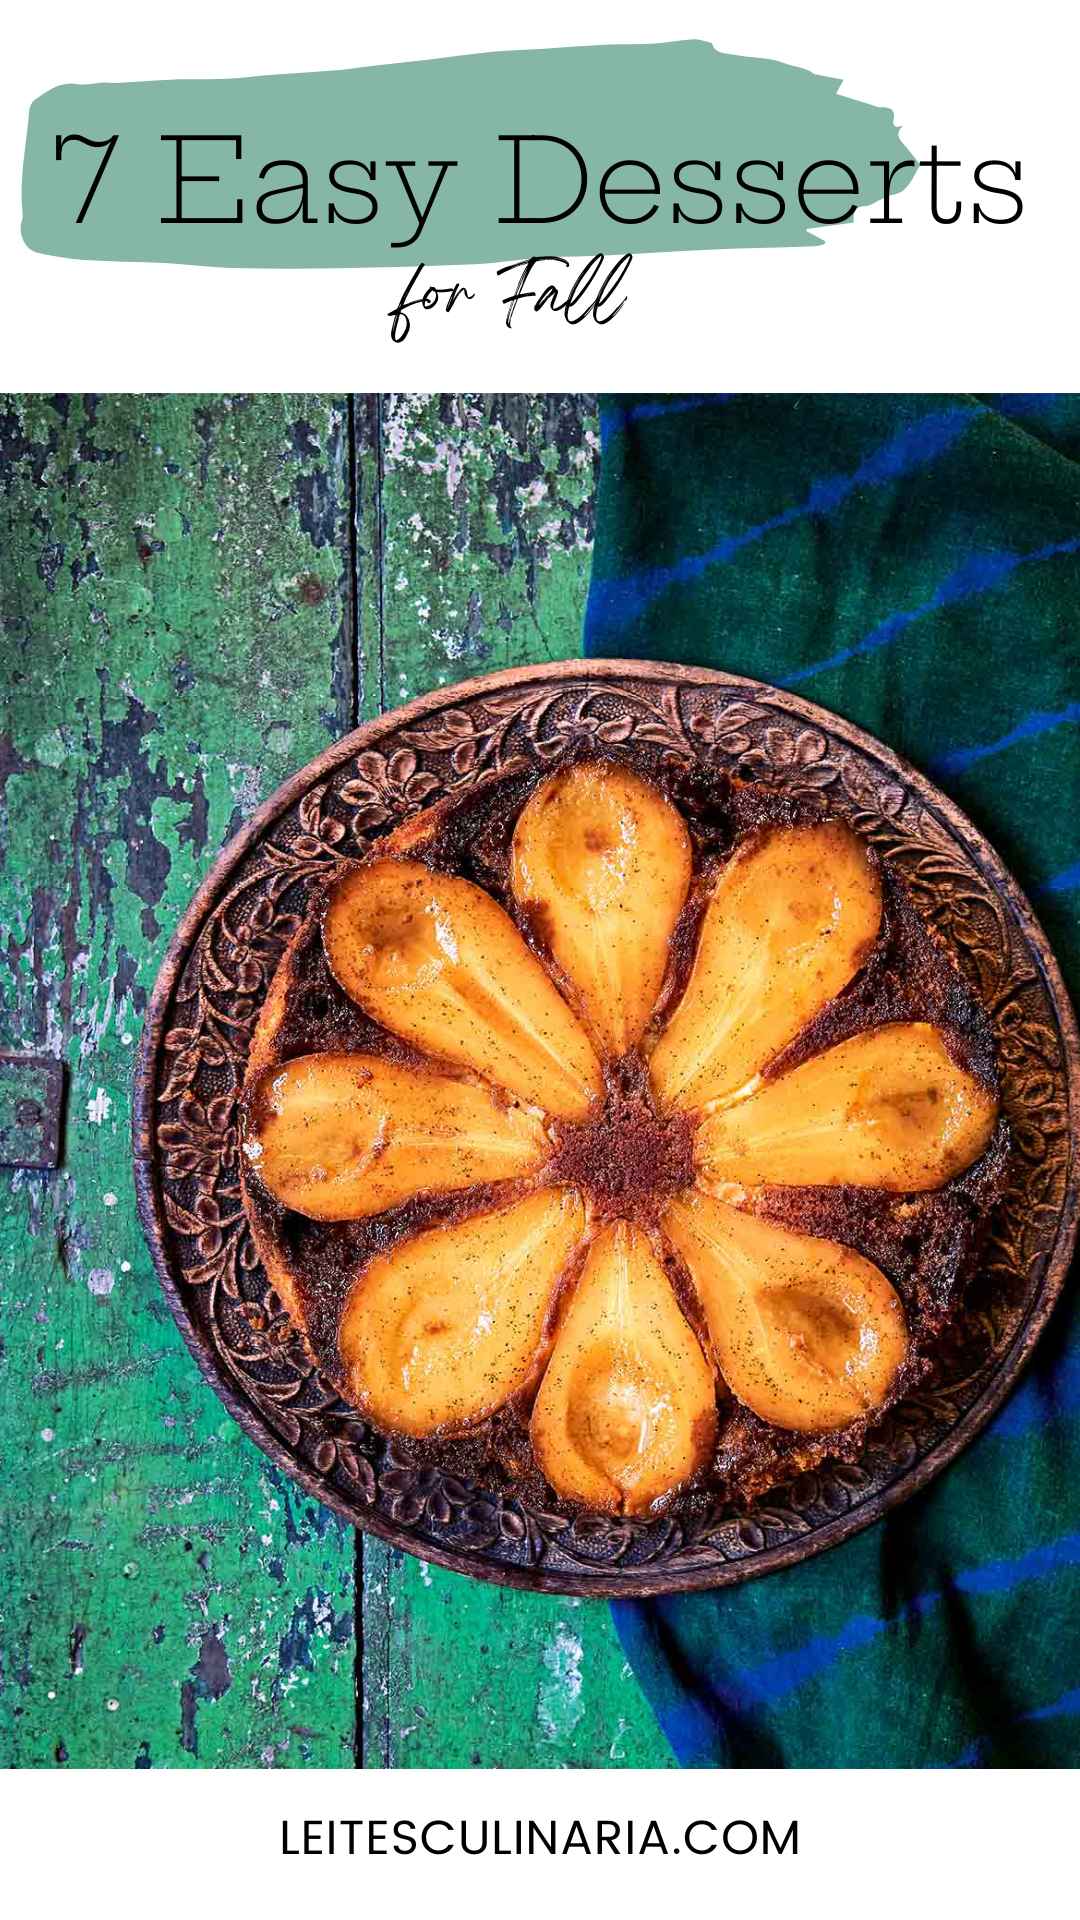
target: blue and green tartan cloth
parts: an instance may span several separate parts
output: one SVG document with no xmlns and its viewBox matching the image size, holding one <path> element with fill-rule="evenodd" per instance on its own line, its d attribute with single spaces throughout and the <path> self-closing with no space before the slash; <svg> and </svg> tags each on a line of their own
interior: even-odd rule
<svg viewBox="0 0 1080 1920">
<path fill-rule="evenodd" d="M 586 654 L 702 663 L 795 689 L 872 732 L 930 774 L 983 829 L 1033 898 L 1075 997 L 1080 984 L 1080 396 L 614 396 L 602 404 L 603 457 Z M 615 1605 L 617 1632 L 677 1757 L 684 1766 L 1058 1766 L 1080 1761 L 1080 1317 L 1071 1283 L 1022 1382 L 989 1428 L 936 1483 L 875 1527 L 803 1565 L 715 1594 Z"/>
</svg>

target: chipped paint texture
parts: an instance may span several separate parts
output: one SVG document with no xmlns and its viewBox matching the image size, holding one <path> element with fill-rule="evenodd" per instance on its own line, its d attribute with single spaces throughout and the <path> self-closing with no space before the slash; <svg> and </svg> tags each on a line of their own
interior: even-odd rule
<svg viewBox="0 0 1080 1920">
<path fill-rule="evenodd" d="M 0 403 L 0 546 L 5 714 L 0 730 L 0 1051 L 60 1058 L 68 1076 L 62 1165 L 53 1172 L 0 1170 L 0 1405 L 5 1451 L 20 1467 L 0 1516 L 0 1763 L 126 1766 L 609 1765 L 668 1764 L 671 1758 L 617 1648 L 606 1608 L 493 1590 L 363 1543 L 270 1467 L 200 1379 L 164 1304 L 135 1220 L 129 1142 L 131 1074 L 146 999 L 171 929 L 218 848 L 279 781 L 362 716 L 470 672 L 577 652 L 587 579 L 595 469 L 595 416 L 580 397 L 452 396 L 22 397 Z M 355 1594 L 363 1607 L 359 1718 Z"/>
<path fill-rule="evenodd" d="M 286 710 L 298 765 L 351 722 L 352 664 L 348 641 L 348 408 L 343 400 L 277 396 L 254 398 L 17 399 L 1 406 L 5 796 L 0 819 L 0 1047 L 58 1055 L 69 1072 L 63 1167 L 57 1174 L 0 1175 L 0 1393 L 7 1455 L 23 1462 L 2 1514 L 0 1759 L 10 1764 L 148 1766 L 354 1763 L 352 1638 L 313 1637 L 302 1712 L 281 1698 L 281 1654 L 299 1593 L 320 1592 L 338 1620 L 352 1615 L 353 1537 L 277 1478 L 201 1381 L 168 1315 L 137 1226 L 129 1166 L 130 1082 L 142 1014 L 167 936 L 218 846 L 283 773 L 270 744 Z M 229 766 L 262 770 L 237 782 Z M 318 600 L 292 583 L 318 581 Z"/>
<path fill-rule="evenodd" d="M 382 395 L 367 430 L 381 445 L 381 563 L 384 646 L 382 701 L 386 707 L 469 674 L 578 653 L 592 538 L 597 442 L 595 418 L 577 397 L 553 395 L 456 395 Z"/>
<path fill-rule="evenodd" d="M 542 1660 L 548 1676 L 540 1683 L 537 1714 L 542 1734 L 550 1742 L 565 1740 L 581 1719 L 585 1710 L 582 1698 L 582 1664 L 584 1651 L 581 1640 L 560 1620 L 551 1639 L 543 1649 Z"/>
</svg>

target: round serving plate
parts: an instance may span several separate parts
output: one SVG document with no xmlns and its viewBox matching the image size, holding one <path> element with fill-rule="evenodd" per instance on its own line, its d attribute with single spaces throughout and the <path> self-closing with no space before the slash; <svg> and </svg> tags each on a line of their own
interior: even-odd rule
<svg viewBox="0 0 1080 1920">
<path fill-rule="evenodd" d="M 346 1519 L 423 1558 L 500 1584 L 582 1595 L 640 1595 L 723 1586 L 799 1561 L 868 1525 L 943 1469 L 998 1408 L 1041 1332 L 1064 1279 L 1077 1230 L 1080 1039 L 1059 971 L 1029 904 L 986 840 L 929 781 L 866 733 L 786 691 L 716 672 L 647 662 L 570 662 L 488 675 L 425 697 L 356 729 L 283 785 L 220 854 L 173 937 L 151 999 L 138 1063 L 134 1117 L 135 1173 L 142 1221 L 170 1306 L 203 1373 L 238 1422 L 279 1466 Z M 940 928 L 992 1018 L 1014 1148 L 956 1347 L 870 1434 L 856 1463 L 825 1464 L 740 1512 L 719 1502 L 707 1511 L 642 1520 L 592 1516 L 575 1519 L 433 1467 L 417 1467 L 356 1415 L 306 1357 L 257 1260 L 239 1193 L 237 1103 L 251 1035 L 279 956 L 314 886 L 420 808 L 523 762 L 549 771 L 585 741 L 596 746 L 647 743 L 687 769 L 699 764 L 816 796 L 854 825 L 900 873 L 924 915 Z"/>
</svg>

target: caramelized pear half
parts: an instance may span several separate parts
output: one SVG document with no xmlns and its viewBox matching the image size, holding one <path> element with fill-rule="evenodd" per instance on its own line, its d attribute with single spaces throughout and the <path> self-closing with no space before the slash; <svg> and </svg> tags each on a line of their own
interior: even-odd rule
<svg viewBox="0 0 1080 1920">
<path fill-rule="evenodd" d="M 344 990 L 383 1026 L 432 1055 L 464 1065 L 561 1118 L 583 1120 L 602 1091 L 601 1069 L 588 1037 L 505 912 L 480 887 L 409 860 L 378 859 L 350 870 L 335 886 L 324 914 L 323 937 L 329 964 Z"/>
<path fill-rule="evenodd" d="M 605 1227 L 593 1242 L 558 1334 L 533 1412 L 530 1435 L 536 1457 L 551 1486 L 568 1500 L 594 1510 L 643 1513 L 685 1481 L 709 1455 L 715 1434 L 715 1397 L 712 1373 L 645 1235 L 625 1222 Z"/>
<path fill-rule="evenodd" d="M 618 1058 L 638 1042 L 648 1024 L 667 969 L 670 939 L 689 890 L 692 862 L 689 835 L 678 813 L 656 788 L 623 766 L 601 760 L 557 771 L 539 786 L 519 816 L 512 847 L 512 891 L 539 938 L 571 984 L 590 1027 L 604 1051 Z"/>
<path fill-rule="evenodd" d="M 660 1101 L 683 1108 L 695 1108 L 736 1091 L 767 1065 L 852 978 L 864 962 L 879 931 L 882 905 L 878 874 L 866 844 L 839 821 L 770 829 L 742 844 L 721 872 L 706 907 L 687 987 L 653 1053 L 649 1070 Z"/>
<path fill-rule="evenodd" d="M 844 1245 L 788 1230 L 696 1192 L 673 1201 L 664 1219 L 665 1230 L 686 1264 L 703 1307 L 720 1370 L 735 1396 L 767 1423 L 800 1431 L 822 1433 L 845 1425 L 885 1404 L 907 1350 L 907 1330 L 900 1300 L 881 1270 Z"/>
<path fill-rule="evenodd" d="M 279 1202 L 315 1220 L 344 1221 L 375 1215 L 420 1193 L 442 1193 L 531 1173 L 542 1165 L 550 1150 L 539 1117 L 519 1107 L 500 1104 L 485 1085 L 360 1054 L 328 1053 L 304 1056 L 262 1071 L 245 1097 L 245 1164 Z"/>
<path fill-rule="evenodd" d="M 547 1312 L 561 1272 L 584 1232 L 584 1212 L 578 1196 L 570 1189 L 548 1189 L 508 1207 L 419 1234 L 372 1260 L 353 1283 L 343 1311 L 339 1340 L 350 1398 L 382 1427 L 420 1437 L 458 1429 L 483 1420 L 530 1383 L 545 1351 Z"/>
<path fill-rule="evenodd" d="M 935 1190 L 975 1161 L 988 1145 L 997 1117 L 997 1097 L 953 1060 L 938 1029 L 926 1023 L 898 1023 L 856 1035 L 706 1117 L 698 1132 L 695 1149 L 699 1171 L 706 1180 L 736 1182 L 750 1187 L 768 1184 L 869 1186 L 902 1193 Z"/>
</svg>

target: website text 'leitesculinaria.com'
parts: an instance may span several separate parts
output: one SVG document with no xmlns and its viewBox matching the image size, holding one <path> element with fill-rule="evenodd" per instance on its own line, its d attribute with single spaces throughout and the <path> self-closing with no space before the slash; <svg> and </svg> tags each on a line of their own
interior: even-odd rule
<svg viewBox="0 0 1080 1920">
<path fill-rule="evenodd" d="M 798 1824 L 734 1818 L 724 1821 L 699 1815 L 677 1828 L 664 1828 L 656 1819 L 536 1820 L 475 1817 L 455 1820 L 434 1817 L 426 1820 L 375 1818 L 284 1819 L 281 1824 L 281 1853 L 289 1857 L 340 1855 L 360 1857 L 463 1854 L 511 1857 L 556 1856 L 569 1854 L 631 1856 L 655 1853 L 664 1855 L 755 1854 L 798 1854 Z"/>
</svg>

